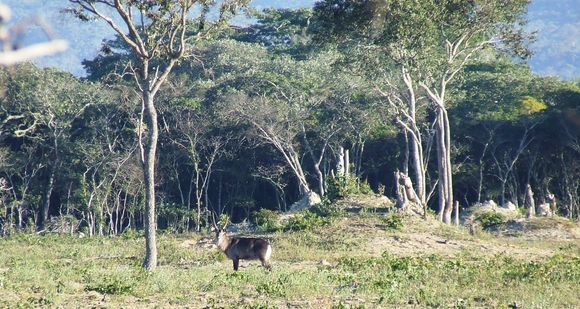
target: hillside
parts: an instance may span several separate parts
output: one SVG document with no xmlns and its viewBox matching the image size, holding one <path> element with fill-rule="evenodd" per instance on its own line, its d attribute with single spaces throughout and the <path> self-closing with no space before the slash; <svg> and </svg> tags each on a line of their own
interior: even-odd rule
<svg viewBox="0 0 580 309">
<path fill-rule="evenodd" d="M 580 70 L 580 1 L 576 0 L 562 0 L 558 1 L 544 0 L 533 0 L 529 9 L 529 29 L 538 32 L 538 37 L 536 42 L 531 46 L 535 53 L 530 62 L 531 67 L 538 73 L 544 75 L 556 75 L 568 79 L 578 78 Z"/>
<path fill-rule="evenodd" d="M 141 269 L 142 241 L 139 235 L 127 234 L 121 237 L 89 238 L 50 235 L 41 237 L 24 235 L 0 239 L 0 260 L 6 261 L 0 268 L 0 306 L 95 307 L 121 307 L 264 308 L 346 308 L 455 307 L 460 308 L 489 307 L 558 308 L 580 306 L 580 243 L 577 232 L 578 224 L 548 224 L 549 229 L 564 228 L 569 232 L 569 237 L 558 239 L 535 237 L 498 237 L 483 231 L 470 234 L 466 229 L 442 225 L 433 219 L 426 220 L 411 216 L 387 214 L 392 205 L 368 196 L 349 198 L 339 203 L 346 212 L 334 218 L 331 224 L 301 231 L 279 232 L 261 235 L 269 238 L 274 248 L 274 270 L 268 273 L 255 262 L 242 261 L 240 272 L 232 272 L 230 263 L 211 243 L 211 238 L 194 235 L 162 235 L 160 239 L 160 265 L 157 271 L 148 274 Z M 554 219 L 538 218 L 535 222 Z"/>
<path fill-rule="evenodd" d="M 538 32 L 538 40 L 532 46 L 535 54 L 529 62 L 534 72 L 544 75 L 556 75 L 566 79 L 578 78 L 580 70 L 580 5 L 579 0 L 562 0 L 558 1 L 544 0 L 533 0 L 529 8 L 529 30 Z M 26 16 L 37 15 L 42 16 L 55 28 L 55 32 L 72 43 L 72 48 L 63 54 L 38 60 L 37 63 L 42 66 L 54 66 L 81 76 L 85 74 L 81 63 L 82 59 L 92 59 L 98 52 L 103 39 L 112 37 L 112 31 L 105 25 L 98 22 L 82 23 L 62 13 L 62 9 L 68 6 L 68 2 L 64 0 L 43 1 L 39 0 L 5 0 L 4 2 L 12 7 L 14 11 L 14 20 L 19 20 Z M 277 7 L 293 8 L 310 6 L 316 1 L 310 0 L 292 0 L 286 1 L 256 0 L 251 2 L 255 8 Z M 30 31 L 27 40 L 34 41 L 42 38 L 42 34 L 37 31 Z"/>
</svg>

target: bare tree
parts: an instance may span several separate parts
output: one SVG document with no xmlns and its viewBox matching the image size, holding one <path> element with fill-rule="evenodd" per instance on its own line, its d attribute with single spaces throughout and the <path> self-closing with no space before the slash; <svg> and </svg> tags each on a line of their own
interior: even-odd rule
<svg viewBox="0 0 580 309">
<path fill-rule="evenodd" d="M 534 127 L 538 125 L 539 120 L 525 126 L 524 131 L 519 141 L 518 146 L 503 153 L 503 157 L 498 157 L 499 147 L 504 142 L 499 142 L 492 151 L 491 154 L 496 166 L 497 172 L 495 175 L 501 182 L 501 205 L 506 204 L 506 188 L 508 181 L 509 181 L 516 164 L 522 154 L 534 139 L 532 134 Z"/>
<path fill-rule="evenodd" d="M 427 153 L 430 146 L 431 136 L 427 136 L 428 142 L 424 144 L 423 137 L 424 134 L 420 126 L 417 114 L 418 104 L 421 98 L 417 95 L 418 91 L 417 86 L 407 68 L 402 64 L 401 69 L 400 78 L 403 82 L 402 90 L 398 87 L 387 78 L 386 85 L 389 90 L 385 91 L 378 89 L 379 93 L 387 99 L 389 103 L 397 112 L 396 122 L 402 128 L 406 138 L 408 150 L 405 155 L 411 158 L 410 162 L 406 157 L 403 174 L 407 174 L 409 164 L 414 176 L 414 190 L 417 194 L 418 202 L 424 207 L 427 203 L 427 187 L 426 180 L 428 157 Z M 407 177 L 407 182 L 412 180 Z"/>
<path fill-rule="evenodd" d="M 225 148 L 231 139 L 230 134 L 225 134 L 215 135 L 211 130 L 213 124 L 204 111 L 194 111 L 185 109 L 183 110 L 178 110 L 175 116 L 176 126 L 176 132 L 175 137 L 172 137 L 172 142 L 185 152 L 190 163 L 193 168 L 189 183 L 189 189 L 187 194 L 182 193 L 182 201 L 187 201 L 188 210 L 192 210 L 191 196 L 193 191 L 197 208 L 196 213 L 196 231 L 201 231 L 201 215 L 208 212 L 209 200 L 207 192 L 215 163 L 226 154 Z M 179 190 L 182 190 L 179 184 Z"/>
<path fill-rule="evenodd" d="M 268 98 L 264 97 L 255 98 L 239 95 L 233 95 L 229 97 L 230 103 L 228 107 L 228 116 L 232 117 L 236 121 L 250 124 L 252 129 L 251 134 L 258 143 L 263 143 L 271 145 L 283 156 L 284 160 L 298 181 L 298 185 L 301 196 L 312 191 L 308 184 L 301 159 L 301 154 L 296 139 L 300 134 L 299 121 L 291 112 L 277 106 L 275 102 L 271 102 L 267 103 Z"/>
<path fill-rule="evenodd" d="M 284 176 L 287 172 L 287 169 L 285 165 L 276 165 L 274 166 L 265 167 L 261 166 L 257 166 L 256 171 L 251 175 L 257 178 L 261 179 L 272 185 L 275 191 L 276 198 L 278 206 L 277 209 L 281 211 L 287 211 L 285 194 L 284 190 L 288 184 L 285 180 Z"/>
</svg>

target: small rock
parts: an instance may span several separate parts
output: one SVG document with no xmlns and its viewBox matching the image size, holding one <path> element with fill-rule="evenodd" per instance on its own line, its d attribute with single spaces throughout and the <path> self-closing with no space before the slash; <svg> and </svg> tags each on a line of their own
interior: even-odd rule
<svg viewBox="0 0 580 309">
<path fill-rule="evenodd" d="M 492 200 L 487 200 L 489 201 L 486 201 L 480 204 L 483 207 L 489 207 L 493 209 L 497 208 L 497 204 Z"/>
<path fill-rule="evenodd" d="M 513 211 L 517 210 L 517 208 L 515 204 L 510 201 L 509 201 L 503 205 L 502 204 L 502 208 L 508 209 L 509 210 L 513 210 Z"/>
<path fill-rule="evenodd" d="M 536 214 L 539 216 L 551 216 L 552 214 L 551 208 L 549 203 L 538 204 L 536 211 Z"/>
<path fill-rule="evenodd" d="M 290 210 L 290 212 L 293 212 L 298 211 L 312 207 L 314 205 L 321 203 L 322 200 L 318 194 L 312 191 L 310 191 L 305 194 L 300 200 L 291 205 Z"/>
</svg>

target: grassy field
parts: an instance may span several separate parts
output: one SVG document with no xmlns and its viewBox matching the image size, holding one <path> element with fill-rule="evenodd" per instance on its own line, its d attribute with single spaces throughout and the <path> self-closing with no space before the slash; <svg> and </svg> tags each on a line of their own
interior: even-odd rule
<svg viewBox="0 0 580 309">
<path fill-rule="evenodd" d="M 580 243 L 577 239 L 553 240 L 495 237 L 484 232 L 473 236 L 460 228 L 443 226 L 432 220 L 424 221 L 418 218 L 406 218 L 394 225 L 384 215 L 364 212 L 340 218 L 329 225 L 312 230 L 269 234 L 274 250 L 274 271 L 268 272 L 256 262 L 242 262 L 240 272 L 233 272 L 231 262 L 209 245 L 208 238 L 197 235 L 160 235 L 159 240 L 159 268 L 151 274 L 140 269 L 145 244 L 139 234 L 113 238 L 81 238 L 69 236 L 37 236 L 22 234 L 0 240 L 0 307 L 18 308 L 37 307 L 101 307 L 279 308 L 369 308 L 432 307 L 459 308 L 488 307 L 509 308 L 516 304 L 518 308 L 580 308 Z"/>
</svg>

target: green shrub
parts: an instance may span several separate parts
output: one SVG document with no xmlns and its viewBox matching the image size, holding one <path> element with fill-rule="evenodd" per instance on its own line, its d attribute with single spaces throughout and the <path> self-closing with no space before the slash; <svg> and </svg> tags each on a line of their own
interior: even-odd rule
<svg viewBox="0 0 580 309">
<path fill-rule="evenodd" d="M 399 231 L 403 229 L 404 225 L 403 221 L 403 217 L 399 214 L 393 213 L 389 214 L 383 218 L 383 222 L 385 226 L 386 229 L 392 231 Z"/>
<path fill-rule="evenodd" d="M 97 282 L 87 285 L 85 289 L 87 291 L 95 291 L 102 294 L 118 295 L 123 294 L 131 294 L 134 290 L 134 282 L 131 280 L 126 280 L 126 278 L 122 278 L 115 276 L 111 276 L 106 278 L 101 282 Z"/>
<path fill-rule="evenodd" d="M 306 210 L 295 214 L 295 216 L 288 220 L 280 229 L 286 231 L 296 231 L 309 230 L 330 224 L 336 219 L 345 215 L 345 211 L 337 207 L 327 199 L 324 199 L 322 203 L 317 204 Z"/>
<path fill-rule="evenodd" d="M 349 176 L 338 176 L 329 178 L 327 184 L 327 195 L 331 202 L 348 196 L 354 194 L 369 194 L 373 193 L 373 192 L 370 186 L 366 181 L 362 182 L 355 177 Z"/>
<path fill-rule="evenodd" d="M 332 219 L 329 217 L 322 217 L 311 211 L 308 210 L 297 214 L 287 222 L 283 228 L 284 231 L 293 231 L 310 230 L 314 228 L 327 225 L 331 223 Z"/>
<path fill-rule="evenodd" d="M 280 229 L 282 226 L 280 222 L 279 214 L 274 211 L 266 209 L 261 209 L 253 213 L 254 222 L 259 230 L 266 232 L 276 231 Z"/>
<path fill-rule="evenodd" d="M 311 207 L 309 210 L 310 211 L 318 215 L 318 216 L 325 217 L 336 218 L 341 217 L 345 215 L 345 210 L 337 207 L 327 199 L 325 198 L 322 202 Z"/>
<path fill-rule="evenodd" d="M 480 223 L 484 229 L 487 228 L 491 227 L 495 225 L 503 223 L 506 219 L 505 218 L 502 214 L 493 212 L 482 212 L 484 213 L 477 214 L 474 219 L 475 221 Z"/>
<path fill-rule="evenodd" d="M 275 280 L 264 282 L 259 283 L 256 287 L 257 292 L 262 295 L 282 297 L 286 297 L 287 292 L 287 288 L 289 281 L 289 277 L 285 275 L 281 275 L 280 277 Z"/>
<path fill-rule="evenodd" d="M 25 304 L 20 304 L 16 307 L 18 308 L 26 308 L 45 307 L 49 307 L 54 304 L 54 296 L 52 295 L 45 295 L 47 296 L 37 297 L 31 297 L 27 298 L 27 303 Z"/>
<path fill-rule="evenodd" d="M 369 195 L 374 193 L 370 185 L 367 181 L 361 181 L 363 182 L 359 182 L 358 193 Z"/>
<path fill-rule="evenodd" d="M 188 209 L 186 205 L 179 204 L 170 202 L 161 201 L 158 208 L 159 217 L 163 218 L 161 227 L 168 232 L 173 233 L 180 233 L 187 232 L 188 228 L 188 220 L 198 223 L 196 221 L 198 217 L 196 211 Z"/>
<path fill-rule="evenodd" d="M 127 240 L 134 239 L 142 239 L 144 236 L 144 231 L 142 230 L 138 230 L 130 228 L 127 229 L 122 232 L 121 236 L 122 238 Z"/>
<path fill-rule="evenodd" d="M 522 262 L 509 258 L 505 258 L 499 263 L 503 264 L 503 276 L 504 280 L 508 280 L 516 282 L 540 282 L 547 283 L 566 282 L 564 281 L 580 283 L 580 258 L 559 255 L 555 255 L 544 261 L 526 261 Z"/>
</svg>

